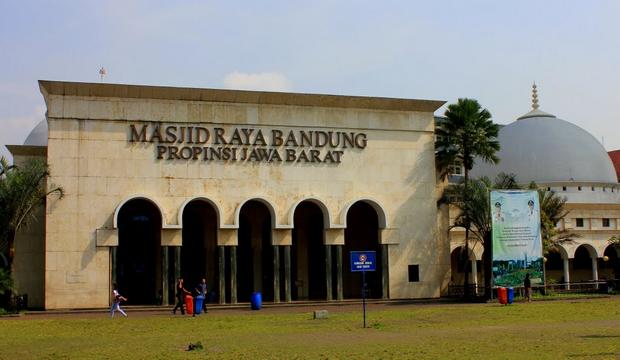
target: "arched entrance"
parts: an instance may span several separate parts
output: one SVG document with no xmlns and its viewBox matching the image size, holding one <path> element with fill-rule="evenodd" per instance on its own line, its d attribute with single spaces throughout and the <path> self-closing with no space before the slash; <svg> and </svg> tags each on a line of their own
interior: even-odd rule
<svg viewBox="0 0 620 360">
<path fill-rule="evenodd" d="M 260 290 L 264 301 L 273 301 L 274 297 L 273 261 L 272 228 L 271 214 L 267 206 L 258 200 L 252 200 L 245 203 L 240 210 L 239 220 L 237 256 L 237 297 L 239 302 L 249 302 L 252 292 Z"/>
<path fill-rule="evenodd" d="M 186 205 L 183 212 L 182 246 L 181 251 L 181 275 L 184 279 L 187 290 L 191 290 L 195 288 L 202 278 L 206 278 L 207 284 L 210 292 L 217 289 L 219 283 L 217 241 L 217 215 L 213 206 L 205 200 L 193 200 Z"/>
<path fill-rule="evenodd" d="M 381 264 L 382 254 L 382 250 L 379 241 L 379 221 L 377 212 L 371 205 L 363 201 L 358 201 L 349 208 L 347 215 L 347 226 L 345 230 L 345 243 L 343 247 L 342 257 L 343 269 L 342 277 L 343 281 L 343 298 L 361 298 L 362 280 L 362 275 L 359 273 L 352 273 L 350 263 L 350 251 L 376 251 L 376 271 L 366 273 L 367 295 L 368 298 L 382 298 L 382 268 Z"/>
<path fill-rule="evenodd" d="M 161 241 L 162 220 L 160 210 L 151 202 L 144 199 L 133 199 L 122 205 L 118 215 L 118 222 L 119 244 L 116 252 L 115 277 L 121 294 L 127 297 L 129 304 L 157 304 L 162 288 L 161 256 L 162 252 Z"/>
<path fill-rule="evenodd" d="M 600 272 L 599 276 L 601 280 L 620 279 L 620 247 L 614 244 L 607 246 L 604 252 L 604 257 L 600 261 Z"/>
<path fill-rule="evenodd" d="M 572 265 L 571 282 L 582 282 L 594 280 L 593 258 L 594 260 L 594 266 L 596 266 L 596 254 L 594 249 L 585 245 L 581 245 L 576 249 L 574 257 L 572 261 Z"/>
<path fill-rule="evenodd" d="M 545 268 L 546 284 L 561 284 L 566 282 L 566 279 L 564 277 L 564 265 L 562 256 L 559 251 L 555 250 L 551 250 L 546 256 Z"/>
<path fill-rule="evenodd" d="M 327 299 L 326 266 L 324 239 L 324 227 L 323 214 L 321 208 L 317 205 L 309 201 L 303 201 L 296 207 L 294 215 L 294 228 L 292 232 L 291 263 L 292 287 L 291 291 L 293 300 L 323 300 Z"/>
</svg>

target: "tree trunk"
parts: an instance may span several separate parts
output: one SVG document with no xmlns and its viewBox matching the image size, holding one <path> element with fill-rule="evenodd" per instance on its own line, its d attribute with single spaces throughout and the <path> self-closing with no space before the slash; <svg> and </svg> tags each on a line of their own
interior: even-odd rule
<svg viewBox="0 0 620 360">
<path fill-rule="evenodd" d="M 7 268 L 12 275 L 13 272 L 13 262 L 15 254 L 14 244 L 15 240 L 15 230 L 11 228 L 9 228 L 7 232 L 8 254 L 7 258 L 8 264 Z"/>
<path fill-rule="evenodd" d="M 464 288 L 464 296 L 466 299 L 470 299 L 469 278 L 469 236 L 470 226 L 469 213 L 467 210 L 465 214 L 466 215 L 465 224 L 466 222 L 465 235 L 465 255 L 466 260 L 465 265 Z M 467 208 L 469 182 L 468 170 L 466 166 L 464 166 L 464 188 L 463 201 L 465 205 L 465 208 Z"/>
</svg>

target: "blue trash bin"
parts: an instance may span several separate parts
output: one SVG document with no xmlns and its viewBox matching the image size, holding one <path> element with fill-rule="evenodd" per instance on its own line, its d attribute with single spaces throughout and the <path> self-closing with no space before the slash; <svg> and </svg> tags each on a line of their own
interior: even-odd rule
<svg viewBox="0 0 620 360">
<path fill-rule="evenodd" d="M 194 307 L 195 305 L 194 313 L 197 314 L 201 314 L 202 312 L 204 297 L 199 295 L 195 298 L 195 302 Z"/>
<path fill-rule="evenodd" d="M 260 310 L 262 305 L 262 297 L 261 292 L 253 292 L 251 296 L 251 309 L 254 310 Z"/>
<path fill-rule="evenodd" d="M 512 304 L 514 300 L 514 289 L 513 287 L 509 287 L 508 289 L 507 287 L 507 304 Z"/>
</svg>

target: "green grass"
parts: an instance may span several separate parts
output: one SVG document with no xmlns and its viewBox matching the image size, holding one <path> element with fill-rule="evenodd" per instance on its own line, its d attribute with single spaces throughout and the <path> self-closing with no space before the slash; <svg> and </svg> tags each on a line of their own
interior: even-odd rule
<svg viewBox="0 0 620 360">
<path fill-rule="evenodd" d="M 362 329 L 361 311 L 331 312 L 329 319 L 313 320 L 310 312 L 298 313 L 281 313 L 253 312 L 228 314 L 224 311 L 194 318 L 177 316 L 133 316 L 111 320 L 106 316 L 85 318 L 37 319 L 33 316 L 0 320 L 0 359 L 32 359 L 127 358 L 150 359 L 198 358 L 237 359 L 350 359 L 354 358 L 377 359 L 470 359 L 494 358 L 509 359 L 547 358 L 604 359 L 620 358 L 620 297 L 602 299 L 534 302 L 529 304 L 518 303 L 506 307 L 496 304 L 439 305 L 435 306 L 403 305 L 384 306 L 368 313 L 368 328 Z M 201 342 L 203 350 L 186 351 L 189 344 Z"/>
</svg>

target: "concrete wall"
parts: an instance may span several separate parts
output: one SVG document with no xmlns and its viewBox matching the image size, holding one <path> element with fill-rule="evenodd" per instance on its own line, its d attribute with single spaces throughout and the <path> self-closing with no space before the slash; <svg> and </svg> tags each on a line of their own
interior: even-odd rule
<svg viewBox="0 0 620 360">
<path fill-rule="evenodd" d="M 208 198 L 218 209 L 220 221 L 219 245 L 236 245 L 237 210 L 249 199 L 260 198 L 273 208 L 275 233 L 289 233 L 274 236 L 274 242 L 289 242 L 292 215 L 296 204 L 307 198 L 318 199 L 329 213 L 326 242 L 339 243 L 344 239 L 341 229 L 346 226 L 346 211 L 354 201 L 370 199 L 385 223 L 380 242 L 389 244 L 389 293 L 391 298 L 437 297 L 450 267 L 448 238 L 437 239 L 434 158 L 434 121 L 432 111 L 420 111 L 360 108 L 353 106 L 336 106 L 326 101 L 326 106 L 287 105 L 287 95 L 282 95 L 281 104 L 166 99 L 166 88 L 155 88 L 165 94 L 161 98 L 101 97 L 43 89 L 47 102 L 49 127 L 48 160 L 52 170 L 52 181 L 64 187 L 67 195 L 61 200 L 49 199 L 47 203 L 46 233 L 45 304 L 47 308 L 76 308 L 108 305 L 110 288 L 110 258 L 108 245 L 114 245 L 114 215 L 120 204 L 135 196 L 147 197 L 161 208 L 164 226 L 162 240 L 174 244 L 180 242 L 180 211 L 188 200 L 198 197 Z M 236 162 L 188 160 L 157 160 L 153 143 L 129 143 L 129 124 L 157 123 L 225 128 L 227 134 L 237 127 L 260 129 L 346 131 L 367 133 L 368 142 L 366 149 L 346 149 L 339 164 L 290 163 L 282 162 Z M 408 267 L 412 263 L 420 266 L 420 282 L 408 282 Z"/>
</svg>

